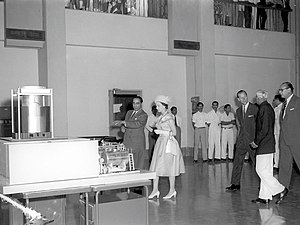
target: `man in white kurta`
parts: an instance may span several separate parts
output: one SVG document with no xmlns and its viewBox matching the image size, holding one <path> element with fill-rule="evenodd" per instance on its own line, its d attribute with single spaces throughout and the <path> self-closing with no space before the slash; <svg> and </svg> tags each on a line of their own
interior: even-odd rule
<svg viewBox="0 0 300 225">
<path fill-rule="evenodd" d="M 208 146 L 209 144 L 208 157 L 208 158 L 210 162 L 213 158 L 218 161 L 219 161 L 221 157 L 220 152 L 220 140 L 221 128 L 220 126 L 221 122 L 220 120 L 221 114 L 218 110 L 218 105 L 219 105 L 217 101 L 213 101 L 212 105 L 212 109 L 207 115 L 207 122 L 209 125 L 209 139 Z"/>
<path fill-rule="evenodd" d="M 226 160 L 227 156 L 227 145 L 228 147 L 228 160 L 233 160 L 234 139 L 233 127 L 235 124 L 235 119 L 234 115 L 231 111 L 231 107 L 230 104 L 226 104 L 224 107 L 224 113 L 221 114 L 221 125 L 222 129 L 221 132 L 221 158 L 222 160 Z"/>
</svg>

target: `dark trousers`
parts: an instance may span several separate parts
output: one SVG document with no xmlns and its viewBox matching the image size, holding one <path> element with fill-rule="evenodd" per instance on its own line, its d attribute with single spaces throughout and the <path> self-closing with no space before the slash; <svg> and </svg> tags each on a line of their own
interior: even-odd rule
<svg viewBox="0 0 300 225">
<path fill-rule="evenodd" d="M 287 188 L 289 188 L 293 167 L 293 160 L 295 161 L 299 169 L 300 167 L 300 150 L 299 152 L 300 146 L 298 145 L 287 145 L 283 139 L 280 139 L 280 149 L 279 168 L 279 182 Z"/>
<path fill-rule="evenodd" d="M 250 6 L 245 6 L 244 16 L 245 18 L 245 28 L 251 28 L 251 23 L 252 19 L 251 15 L 252 17 L 251 13 L 252 15 L 252 7 Z"/>
<path fill-rule="evenodd" d="M 281 14 L 282 19 L 284 27 L 283 32 L 288 32 L 288 16 L 289 12 L 287 11 L 282 11 Z"/>
<path fill-rule="evenodd" d="M 248 146 L 238 146 L 236 150 L 233 163 L 233 167 L 231 180 L 231 184 L 238 185 L 240 185 L 241 175 L 245 157 L 246 153 L 249 152 L 249 155 L 253 163 L 253 167 L 255 168 L 255 152 Z"/>
<path fill-rule="evenodd" d="M 258 8 L 257 10 L 257 14 L 256 29 L 265 29 L 265 25 L 267 18 L 267 14 L 265 9 L 262 9 Z"/>
</svg>

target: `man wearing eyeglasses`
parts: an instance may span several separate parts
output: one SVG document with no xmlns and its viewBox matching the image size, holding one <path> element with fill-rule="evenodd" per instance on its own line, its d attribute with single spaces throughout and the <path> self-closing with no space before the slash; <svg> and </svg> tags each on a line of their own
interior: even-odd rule
<svg viewBox="0 0 300 225">
<path fill-rule="evenodd" d="M 283 192 L 279 194 L 279 198 L 276 203 L 280 203 L 284 198 L 287 194 L 291 179 L 292 172 L 293 166 L 293 161 L 294 159 L 299 169 L 300 167 L 300 98 L 293 94 L 294 86 L 289 82 L 285 82 L 280 85 L 279 93 L 285 100 L 282 107 L 280 122 L 281 121 L 280 139 L 279 137 L 280 149 L 281 149 L 279 163 L 279 182 L 283 184 L 286 188 Z"/>
</svg>

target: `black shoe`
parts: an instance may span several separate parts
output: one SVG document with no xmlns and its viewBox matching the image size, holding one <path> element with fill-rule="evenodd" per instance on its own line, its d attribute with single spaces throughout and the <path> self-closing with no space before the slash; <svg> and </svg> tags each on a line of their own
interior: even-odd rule
<svg viewBox="0 0 300 225">
<path fill-rule="evenodd" d="M 205 160 L 201 161 L 204 163 L 208 161 L 207 159 Z"/>
<path fill-rule="evenodd" d="M 283 200 L 286 196 L 288 194 L 288 190 L 286 187 L 280 194 L 279 192 L 279 197 L 277 201 L 276 200 L 276 204 L 279 204 L 282 200 L 283 202 Z"/>
<path fill-rule="evenodd" d="M 226 187 L 226 190 L 229 191 L 235 191 L 240 190 L 240 185 L 231 184 L 231 186 Z"/>
<path fill-rule="evenodd" d="M 229 158 L 228 160 L 229 162 L 233 162 L 233 159 Z"/>
<path fill-rule="evenodd" d="M 194 164 L 198 163 L 198 160 L 193 160 L 193 163 L 196 163 Z"/>
<path fill-rule="evenodd" d="M 267 204 L 271 201 L 268 199 L 264 199 L 258 198 L 254 200 L 251 200 L 252 203 L 258 203 Z"/>
<path fill-rule="evenodd" d="M 217 162 L 221 161 L 221 159 L 216 158 L 213 160 Z"/>
<path fill-rule="evenodd" d="M 208 162 L 211 163 L 212 163 L 212 159 L 208 159 Z"/>
</svg>

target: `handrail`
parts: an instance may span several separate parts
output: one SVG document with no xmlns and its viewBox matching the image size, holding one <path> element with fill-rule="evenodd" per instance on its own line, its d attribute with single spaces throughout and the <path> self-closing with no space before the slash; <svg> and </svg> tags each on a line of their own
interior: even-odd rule
<svg viewBox="0 0 300 225">
<path fill-rule="evenodd" d="M 291 17 L 292 8 L 288 5 L 275 4 L 274 3 L 261 1 L 256 4 L 252 3 L 248 1 L 228 0 L 214 0 L 214 17 L 216 25 L 221 25 L 239 27 L 257 29 L 267 30 L 272 31 L 280 31 L 287 32 L 291 31 L 289 22 Z"/>
<path fill-rule="evenodd" d="M 167 5 L 168 0 L 158 0 L 160 1 L 154 0 L 67 0 L 65 4 L 65 8 L 73 9 L 78 10 L 91 11 L 105 13 L 109 13 L 126 15 L 146 17 L 160 18 L 167 19 L 168 17 L 168 9 Z"/>
</svg>

